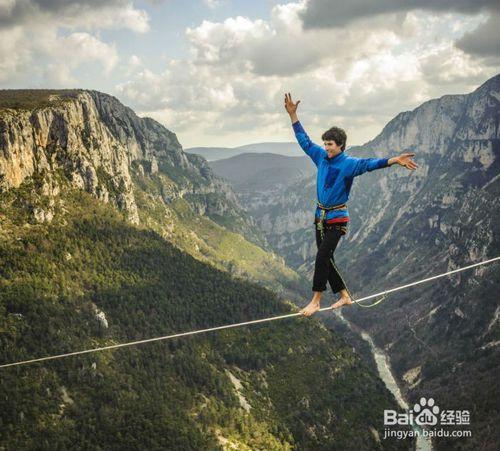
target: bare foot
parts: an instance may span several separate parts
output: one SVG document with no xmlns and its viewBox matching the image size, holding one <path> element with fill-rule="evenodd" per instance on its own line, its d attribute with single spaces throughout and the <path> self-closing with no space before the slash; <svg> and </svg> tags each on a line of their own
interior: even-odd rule
<svg viewBox="0 0 500 451">
<path fill-rule="evenodd" d="M 348 296 L 342 296 L 336 303 L 332 304 L 332 308 L 335 309 L 339 308 L 345 305 L 350 305 L 354 303 L 350 297 Z"/>
<path fill-rule="evenodd" d="M 313 299 L 306 307 L 301 310 L 300 311 L 301 314 L 305 316 L 309 316 L 321 309 L 320 308 L 320 302 Z"/>
</svg>

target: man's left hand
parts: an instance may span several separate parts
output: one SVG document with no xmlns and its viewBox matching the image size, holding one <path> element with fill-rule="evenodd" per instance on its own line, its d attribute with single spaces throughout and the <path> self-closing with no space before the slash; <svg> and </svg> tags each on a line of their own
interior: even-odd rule
<svg viewBox="0 0 500 451">
<path fill-rule="evenodd" d="M 415 155 L 415 153 L 406 153 L 392 159 L 394 163 L 396 163 L 410 170 L 414 170 L 419 167 L 418 166 L 412 159 Z"/>
</svg>

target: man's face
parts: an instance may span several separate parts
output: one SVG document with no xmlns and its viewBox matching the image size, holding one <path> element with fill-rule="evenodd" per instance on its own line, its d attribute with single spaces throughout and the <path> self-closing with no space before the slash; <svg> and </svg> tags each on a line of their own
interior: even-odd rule
<svg viewBox="0 0 500 451">
<path fill-rule="evenodd" d="M 342 146 L 337 145 L 335 141 L 331 140 L 327 140 L 329 141 L 324 141 L 324 147 L 328 154 L 328 157 L 331 158 L 337 155 L 342 152 L 341 147 Z"/>
</svg>

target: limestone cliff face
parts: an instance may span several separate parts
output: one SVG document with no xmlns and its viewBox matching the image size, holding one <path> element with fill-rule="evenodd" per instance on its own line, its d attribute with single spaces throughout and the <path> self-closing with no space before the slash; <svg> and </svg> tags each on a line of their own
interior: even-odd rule
<svg viewBox="0 0 500 451">
<path fill-rule="evenodd" d="M 4 190 L 18 186 L 28 177 L 39 174 L 44 180 L 43 191 L 47 194 L 58 191 L 58 173 L 74 187 L 84 189 L 103 201 L 111 203 L 127 213 L 128 219 L 136 224 L 139 220 L 131 176 L 131 166 L 134 161 L 139 171 L 155 173 L 160 165 L 171 167 L 182 176 L 166 193 L 166 198 L 174 199 L 190 193 L 196 196 L 191 201 L 196 210 L 203 214 L 210 210 L 222 215 L 227 207 L 223 201 L 208 204 L 202 196 L 208 193 L 223 193 L 226 199 L 237 201 L 227 183 L 212 174 L 204 159 L 184 153 L 175 135 L 153 119 L 140 117 L 113 97 L 96 91 L 43 91 L 43 102 L 22 102 L 25 97 L 42 96 L 42 92 L 26 90 L 0 92 L 0 189 Z M 1 101 L 8 97 L 17 99 L 14 105 Z M 40 217 L 50 218 L 49 211 Z"/>
<path fill-rule="evenodd" d="M 401 113 L 388 123 L 377 137 L 364 145 L 377 153 L 383 154 L 392 149 L 418 149 L 419 154 L 445 155 L 449 158 L 462 161 L 471 162 L 476 158 L 486 169 L 494 160 L 493 141 L 499 138 L 498 107 L 500 100 L 499 76 L 488 81 L 471 94 L 463 95 L 446 95 L 438 99 L 434 99 L 426 102 L 413 111 Z"/>
<path fill-rule="evenodd" d="M 401 113 L 392 120 L 375 139 L 357 150 L 360 156 L 381 155 L 395 155 L 406 151 L 415 152 L 420 169 L 411 174 L 399 168 L 363 177 L 355 184 L 352 195 L 356 200 L 353 212 L 361 221 L 351 239 L 357 242 L 364 240 L 382 225 L 386 231 L 380 231 L 382 243 L 386 243 L 394 230 L 402 225 L 407 217 L 417 217 L 428 224 L 431 229 L 442 231 L 445 235 L 458 225 L 449 222 L 460 217 L 460 222 L 466 224 L 478 218 L 472 214 L 481 204 L 481 211 L 492 212 L 487 195 L 477 201 L 482 189 L 498 182 L 498 155 L 500 151 L 500 76 L 496 76 L 481 86 L 471 94 L 448 96 L 426 102 L 412 112 Z M 370 205 L 370 214 L 366 214 L 366 205 Z M 370 196 L 371 202 L 365 204 Z M 492 234 L 491 226 L 488 233 Z"/>
<path fill-rule="evenodd" d="M 0 178 L 3 189 L 17 187 L 27 178 L 37 173 L 44 178 L 49 192 L 57 188 L 57 183 L 53 175 L 60 169 L 74 187 L 85 189 L 103 201 L 110 201 L 128 212 L 130 219 L 134 222 L 138 221 L 137 210 L 132 191 L 129 169 L 130 155 L 125 149 L 123 143 L 101 119 L 100 112 L 92 94 L 88 92 L 75 92 L 74 97 L 61 103 L 57 94 L 53 94 L 51 100 L 54 104 L 47 107 L 27 110 L 2 109 L 0 113 Z M 98 175 L 98 171 L 109 177 L 110 186 L 106 186 Z M 116 195 L 109 195 L 113 186 L 116 190 Z"/>
</svg>

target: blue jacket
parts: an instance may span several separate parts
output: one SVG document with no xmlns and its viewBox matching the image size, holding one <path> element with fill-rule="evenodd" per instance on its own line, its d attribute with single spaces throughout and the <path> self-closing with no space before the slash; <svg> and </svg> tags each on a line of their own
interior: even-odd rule
<svg viewBox="0 0 500 451">
<path fill-rule="evenodd" d="M 371 171 L 389 166 L 387 158 L 357 158 L 348 156 L 343 152 L 337 155 L 332 158 L 328 158 L 328 154 L 324 148 L 312 142 L 303 128 L 299 121 L 293 123 L 293 127 L 297 141 L 306 154 L 310 157 L 318 168 L 317 177 L 317 199 L 323 205 L 329 207 L 342 204 L 347 203 L 354 177 L 358 176 L 368 171 Z M 338 221 L 345 218 L 345 221 L 349 221 L 349 215 L 348 210 L 338 210 L 336 211 L 328 211 L 325 218 L 327 221 L 334 219 Z M 316 208 L 315 216 L 320 218 L 321 210 Z"/>
</svg>

